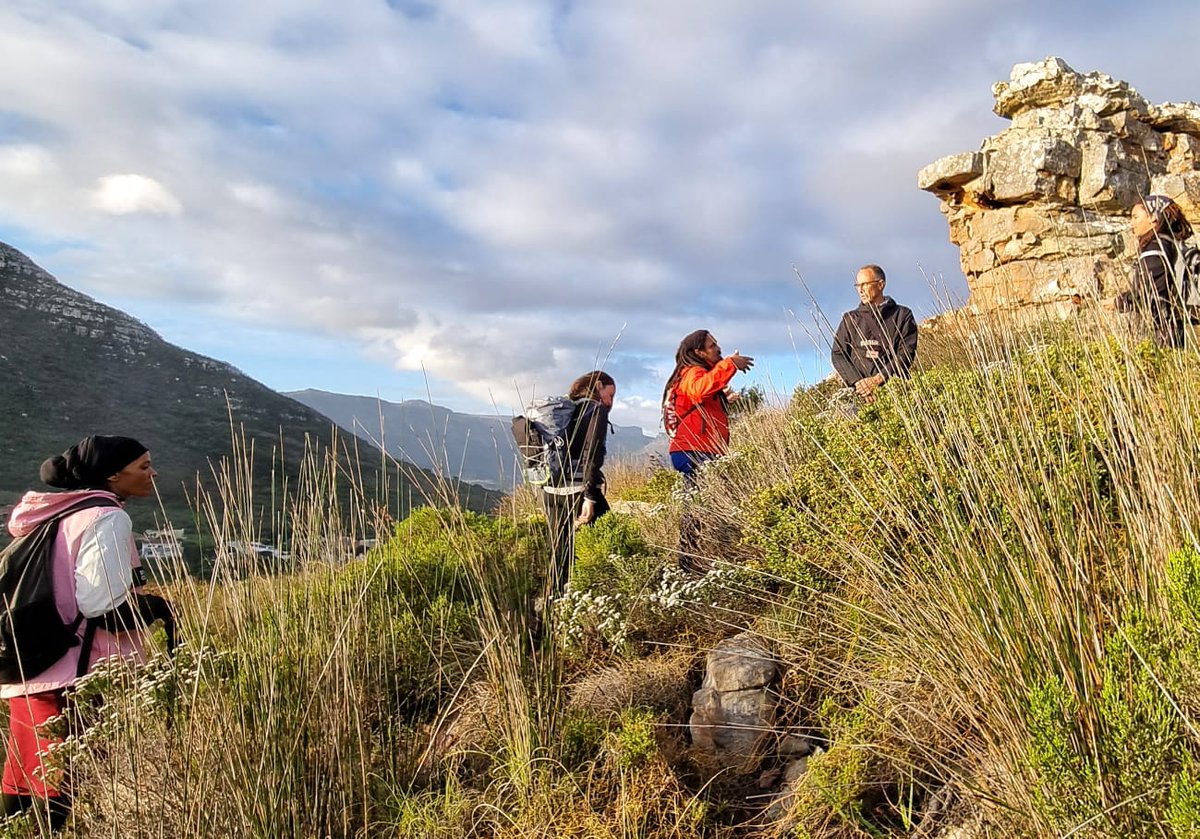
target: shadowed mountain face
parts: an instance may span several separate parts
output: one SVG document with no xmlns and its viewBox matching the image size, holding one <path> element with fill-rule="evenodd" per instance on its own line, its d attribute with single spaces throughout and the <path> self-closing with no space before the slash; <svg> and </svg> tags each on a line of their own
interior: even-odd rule
<svg viewBox="0 0 1200 839">
<path fill-rule="evenodd" d="M 308 407 L 271 390 L 227 364 L 189 352 L 167 342 L 141 322 L 66 287 L 14 248 L 0 243 L 0 507 L 13 503 L 26 488 L 42 488 L 38 479 L 39 462 L 91 433 L 134 436 L 150 448 L 159 475 L 158 486 L 170 517 L 189 525 L 184 486 L 194 491 L 197 474 L 210 476 L 212 464 L 231 453 L 231 417 L 254 445 L 256 472 L 263 475 L 260 498 L 269 499 L 271 456 L 282 444 L 288 473 L 293 474 L 307 443 L 327 446 L 335 433 L 332 421 Z M 414 469 L 409 475 L 391 476 L 393 513 L 404 514 L 410 498 L 419 497 L 431 477 Z M 451 488 L 476 510 L 490 507 L 498 497 L 478 487 Z M 139 527 L 154 517 L 153 504 L 131 505 L 130 511 Z M 364 466 L 377 467 L 381 457 L 361 451 Z"/>
<path fill-rule="evenodd" d="M 510 489 L 519 474 L 517 455 L 511 432 L 511 417 L 463 414 L 420 400 L 391 403 L 371 397 L 341 395 L 315 390 L 305 390 L 286 394 L 332 419 L 342 428 L 381 445 L 393 456 L 462 480 L 504 490 Z M 616 427 L 608 442 L 609 458 L 639 456 L 654 440 L 637 427 Z"/>
</svg>

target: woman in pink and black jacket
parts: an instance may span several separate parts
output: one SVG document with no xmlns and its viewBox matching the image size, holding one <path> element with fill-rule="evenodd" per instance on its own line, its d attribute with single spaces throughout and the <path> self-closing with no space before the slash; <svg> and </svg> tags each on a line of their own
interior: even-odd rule
<svg viewBox="0 0 1200 839">
<path fill-rule="evenodd" d="M 723 359 L 719 344 L 707 330 L 698 330 L 685 337 L 677 350 L 675 367 L 664 388 L 664 404 L 672 408 L 678 420 L 677 428 L 669 446 L 672 466 L 690 482 L 697 466 L 726 452 L 729 441 L 728 400 L 727 388 L 735 373 L 750 370 L 754 360 L 737 352 Z"/>
<path fill-rule="evenodd" d="M 136 550 L 131 521 L 123 506 L 128 499 L 153 495 L 155 473 L 147 448 L 131 437 L 92 436 L 41 464 L 41 480 L 62 492 L 27 492 L 12 511 L 8 527 L 14 537 L 25 536 L 47 522 L 57 521 L 51 562 L 55 603 L 64 625 L 77 624 L 78 643 L 41 673 L 24 674 L 22 681 L 0 685 L 0 698 L 9 699 L 9 735 L 2 781 L 4 811 L 7 816 L 35 806 L 51 829 L 60 829 L 69 815 L 70 799 L 64 782 L 55 783 L 45 768 L 45 755 L 53 741 L 36 728 L 65 711 L 70 688 L 102 658 L 116 655 L 140 661 L 145 627 L 159 619 L 166 625 L 169 647 L 174 643 L 174 623 L 169 605 L 162 598 L 140 591 L 146 579 Z"/>
</svg>

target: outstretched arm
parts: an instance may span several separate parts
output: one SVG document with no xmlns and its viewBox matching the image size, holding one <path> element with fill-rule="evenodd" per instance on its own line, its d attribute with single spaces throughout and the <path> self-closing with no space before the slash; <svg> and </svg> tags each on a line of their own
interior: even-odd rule
<svg viewBox="0 0 1200 839">
<path fill-rule="evenodd" d="M 745 359 L 745 356 L 735 355 L 721 360 L 710 369 L 706 371 L 699 367 L 686 368 L 675 391 L 693 403 L 699 403 L 709 396 L 724 390 L 739 369 L 734 359 Z"/>
</svg>

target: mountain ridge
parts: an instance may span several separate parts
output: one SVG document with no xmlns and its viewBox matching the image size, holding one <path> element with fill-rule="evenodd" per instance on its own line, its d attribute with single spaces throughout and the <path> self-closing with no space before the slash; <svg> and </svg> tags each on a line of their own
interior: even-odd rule
<svg viewBox="0 0 1200 839">
<path fill-rule="evenodd" d="M 142 321 L 63 284 L 20 251 L 0 241 L 0 443 L 0 506 L 14 502 L 24 490 L 38 486 L 38 467 L 43 459 L 59 452 L 90 433 L 133 435 L 150 448 L 159 474 L 158 487 L 168 516 L 184 525 L 192 517 L 186 496 L 232 449 L 235 430 L 257 445 L 256 469 L 261 471 L 263 454 L 279 449 L 291 475 L 310 441 L 327 446 L 336 438 L 334 421 L 301 403 L 274 391 L 227 363 L 172 345 Z M 408 500 L 436 487 L 436 477 L 406 467 L 397 487 L 397 513 L 407 512 Z M 452 490 L 470 507 L 488 509 L 499 497 L 481 489 L 455 485 Z M 139 528 L 152 525 L 155 505 L 145 504 L 129 508 Z"/>
<path fill-rule="evenodd" d="M 520 469 L 510 426 L 512 417 L 458 412 L 420 399 L 392 402 L 375 397 L 333 393 L 315 389 L 286 392 L 290 397 L 331 418 L 343 429 L 375 444 L 383 444 L 390 455 L 462 480 L 505 491 L 519 482 Z M 609 458 L 648 458 L 657 453 L 654 448 L 657 438 L 647 435 L 639 426 L 614 426 L 609 438 Z"/>
</svg>

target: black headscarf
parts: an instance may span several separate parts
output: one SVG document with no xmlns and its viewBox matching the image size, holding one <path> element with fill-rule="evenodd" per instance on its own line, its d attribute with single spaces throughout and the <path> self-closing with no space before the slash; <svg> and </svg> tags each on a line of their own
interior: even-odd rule
<svg viewBox="0 0 1200 839">
<path fill-rule="evenodd" d="M 96 435 L 86 438 L 59 455 L 47 459 L 41 464 L 40 475 L 43 482 L 52 487 L 71 490 L 78 489 L 105 489 L 109 478 L 146 453 L 148 449 L 136 440 L 128 437 Z"/>
</svg>

